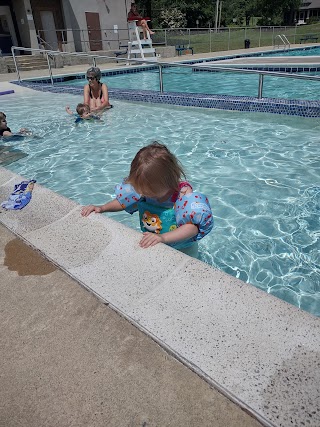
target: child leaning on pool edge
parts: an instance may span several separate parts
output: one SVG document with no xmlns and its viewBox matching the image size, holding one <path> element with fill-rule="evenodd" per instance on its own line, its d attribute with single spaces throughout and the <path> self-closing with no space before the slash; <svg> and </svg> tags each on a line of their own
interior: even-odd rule
<svg viewBox="0 0 320 427">
<path fill-rule="evenodd" d="M 197 242 L 209 233 L 213 227 L 213 219 L 210 205 L 207 197 L 202 193 L 194 192 L 189 182 L 182 180 L 187 178 L 178 160 L 168 149 L 165 145 L 155 142 L 139 150 L 132 162 L 129 175 L 121 184 L 116 185 L 115 189 L 116 199 L 101 206 L 90 205 L 83 207 L 81 212 L 82 216 L 87 216 L 91 213 L 114 212 L 125 210 L 131 214 L 138 211 L 140 218 L 140 224 L 143 234 L 140 245 L 143 249 L 162 242 L 192 256 L 197 256 L 198 252 Z"/>
</svg>

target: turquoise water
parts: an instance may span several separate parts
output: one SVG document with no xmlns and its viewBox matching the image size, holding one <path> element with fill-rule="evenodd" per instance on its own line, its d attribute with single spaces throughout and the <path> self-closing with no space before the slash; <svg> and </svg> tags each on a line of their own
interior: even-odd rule
<svg viewBox="0 0 320 427">
<path fill-rule="evenodd" d="M 314 47 L 311 49 L 295 49 L 284 51 L 280 51 L 276 49 L 274 52 L 262 53 L 260 54 L 262 55 L 253 55 L 256 56 L 319 56 L 320 54 L 320 47 Z"/>
<path fill-rule="evenodd" d="M 252 96 L 256 97 L 258 94 L 258 86 L 259 76 L 250 74 L 212 72 L 193 72 L 192 69 L 172 68 L 163 70 L 164 91 L 171 92 L 204 93 L 222 95 Z M 264 78 L 263 97 L 276 98 L 314 100 L 319 99 L 320 89 L 320 81 L 308 81 L 304 80 L 266 76 Z M 153 70 L 143 72 L 117 75 L 104 77 L 103 81 L 111 88 L 130 89 L 159 90 L 159 76 L 158 71 Z M 78 79 L 58 84 L 63 85 L 83 86 L 87 81 Z"/>
<path fill-rule="evenodd" d="M 86 123 L 75 125 L 74 120 L 65 113 L 64 106 L 69 103 L 73 109 L 82 99 L 78 96 L 42 93 L 37 92 L 31 96 L 9 95 L 4 98 L 9 127 L 14 130 L 24 127 L 30 128 L 39 138 L 28 138 L 14 142 L 16 149 L 29 155 L 11 164 L 8 168 L 28 178 L 35 178 L 41 184 L 82 204 L 101 204 L 112 198 L 114 185 L 127 175 L 130 163 L 138 149 L 154 140 L 164 143 L 179 157 L 194 188 L 208 194 L 215 217 L 215 228 L 200 244 L 201 259 L 210 264 L 306 310 L 320 317 L 320 215 L 320 124 L 318 120 L 250 113 L 241 113 L 166 106 L 138 104 L 115 101 L 113 109 L 105 113 L 103 122 Z M 138 218 L 124 213 L 106 214 L 138 230 Z"/>
</svg>

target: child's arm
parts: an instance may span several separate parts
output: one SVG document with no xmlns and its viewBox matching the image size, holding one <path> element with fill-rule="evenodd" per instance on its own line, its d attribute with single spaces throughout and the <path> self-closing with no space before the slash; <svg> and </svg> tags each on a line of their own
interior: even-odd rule
<svg viewBox="0 0 320 427">
<path fill-rule="evenodd" d="M 197 235 L 199 231 L 197 226 L 193 224 L 185 224 L 172 231 L 165 233 L 161 234 L 157 234 L 149 232 L 144 232 L 142 238 L 140 242 L 140 247 L 145 248 L 156 245 L 156 244 L 161 242 L 166 244 L 175 243 L 185 240 L 189 239 Z"/>
<path fill-rule="evenodd" d="M 70 108 L 71 107 L 67 106 L 65 108 L 66 112 L 70 115 L 73 115 L 73 113 Z"/>
<path fill-rule="evenodd" d="M 208 234 L 212 230 L 214 222 L 210 205 L 208 199 L 204 194 L 197 192 L 192 192 L 191 188 L 186 185 L 181 190 L 179 200 L 176 201 L 175 210 L 176 219 L 178 227 L 172 231 L 158 235 L 149 232 L 143 233 L 143 237 L 140 242 L 140 246 L 144 248 L 155 245 L 160 242 L 169 244 L 184 241 L 195 241 L 199 240 Z"/>
<path fill-rule="evenodd" d="M 113 200 L 101 206 L 96 206 L 92 205 L 84 206 L 81 211 L 81 215 L 87 217 L 85 216 L 89 216 L 92 212 L 98 213 L 109 212 L 116 212 L 124 210 L 124 209 L 116 198 Z"/>
</svg>

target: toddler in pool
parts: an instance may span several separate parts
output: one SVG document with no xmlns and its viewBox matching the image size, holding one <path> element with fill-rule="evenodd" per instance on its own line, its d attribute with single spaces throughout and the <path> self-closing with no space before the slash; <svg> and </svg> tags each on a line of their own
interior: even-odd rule
<svg viewBox="0 0 320 427">
<path fill-rule="evenodd" d="M 76 116 L 76 118 L 75 122 L 78 123 L 79 121 L 86 120 L 94 119 L 96 120 L 100 120 L 100 116 L 92 113 L 91 112 L 89 104 L 79 103 L 76 108 L 77 115 L 75 115 L 72 111 L 69 106 L 65 107 L 66 112 L 70 115 Z"/>
<path fill-rule="evenodd" d="M 192 256 L 197 257 L 198 253 L 198 241 L 207 235 L 213 229 L 213 217 L 208 199 L 204 194 L 194 191 L 190 183 L 186 180 L 184 172 L 178 160 L 168 149 L 165 145 L 155 142 L 138 151 L 131 164 L 129 176 L 115 187 L 115 199 L 101 206 L 90 205 L 83 207 L 81 212 L 82 216 L 87 216 L 92 213 L 115 212 L 125 210 L 129 213 L 139 212 L 140 224 L 143 235 L 139 245 L 143 248 L 147 248 L 162 242 Z"/>
</svg>

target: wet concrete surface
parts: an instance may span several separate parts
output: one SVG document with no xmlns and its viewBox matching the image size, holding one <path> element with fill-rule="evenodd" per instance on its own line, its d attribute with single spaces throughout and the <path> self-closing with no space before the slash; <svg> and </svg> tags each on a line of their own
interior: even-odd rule
<svg viewBox="0 0 320 427">
<path fill-rule="evenodd" d="M 202 379 L 166 352 L 161 347 L 48 261 L 1 225 L 0 230 L 0 256 L 3 261 L 0 267 L 0 316 L 1 328 L 0 365 L 0 427 L 58 427 L 75 426 L 80 427 L 165 426 L 258 427 L 262 425 L 243 410 L 212 388 Z"/>
<path fill-rule="evenodd" d="M 11 146 L 5 145 L 1 145 L 0 143 L 0 166 L 6 166 L 18 160 L 27 156 L 27 154 L 22 151 L 18 149 L 16 149 Z"/>
<path fill-rule="evenodd" d="M 4 248 L 5 256 L 4 260 L 4 264 L 8 269 L 8 270 L 16 272 L 20 276 L 41 276 L 46 275 L 51 273 L 57 269 L 54 265 L 44 258 L 18 238 L 14 238 L 7 243 Z"/>
</svg>

